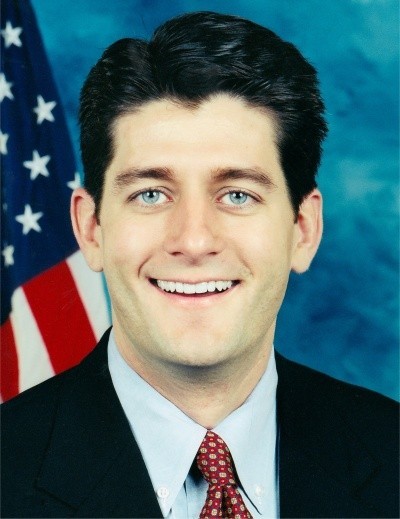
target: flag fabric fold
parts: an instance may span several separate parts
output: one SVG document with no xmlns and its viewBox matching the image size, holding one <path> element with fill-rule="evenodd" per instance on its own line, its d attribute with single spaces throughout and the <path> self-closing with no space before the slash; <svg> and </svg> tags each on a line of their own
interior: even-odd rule
<svg viewBox="0 0 400 519">
<path fill-rule="evenodd" d="M 2 400 L 6 400 L 24 390 L 77 363 L 92 349 L 110 321 L 102 277 L 88 268 L 74 238 L 69 217 L 69 207 L 72 190 L 79 185 L 80 176 L 77 171 L 71 143 L 59 98 L 33 11 L 29 1 L 4 0 L 1 4 L 1 61 L 0 84 L 1 122 L 0 126 L 1 186 L 1 255 L 2 293 L 1 310 L 1 370 L 0 391 Z"/>
</svg>

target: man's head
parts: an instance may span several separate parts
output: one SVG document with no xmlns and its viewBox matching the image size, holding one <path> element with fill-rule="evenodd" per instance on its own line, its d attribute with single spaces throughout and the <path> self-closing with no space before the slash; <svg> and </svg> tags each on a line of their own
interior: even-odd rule
<svg viewBox="0 0 400 519">
<path fill-rule="evenodd" d="M 319 92 L 315 69 L 307 62 L 293 45 L 282 40 L 271 31 L 252 22 L 238 17 L 208 12 L 185 14 L 169 21 L 157 29 L 149 42 L 137 39 L 122 39 L 110 46 L 90 73 L 82 90 L 80 115 L 82 156 L 85 173 L 85 187 L 93 197 L 99 214 L 104 182 L 104 174 L 114 155 L 113 131 L 115 122 L 121 115 L 133 112 L 148 101 L 168 99 L 193 107 L 219 93 L 226 93 L 264 111 L 273 118 L 276 132 L 276 143 L 295 215 L 303 198 L 316 186 L 315 178 L 320 161 L 322 141 L 326 134 L 326 124 L 323 117 L 324 108 Z"/>
<path fill-rule="evenodd" d="M 290 271 L 305 272 L 319 245 L 322 229 L 320 193 L 315 188 L 315 174 L 320 156 L 320 146 L 325 130 L 314 71 L 292 46 L 281 41 L 269 31 L 247 21 L 210 13 L 198 13 L 171 20 L 159 29 L 149 44 L 135 40 L 123 40 L 110 47 L 90 74 L 82 94 L 82 149 L 86 174 L 85 189 L 76 189 L 72 202 L 72 218 L 76 236 L 90 266 L 97 271 L 104 270 L 111 298 L 115 338 L 126 359 L 144 378 L 157 386 L 164 375 L 182 373 L 192 382 L 196 374 L 218 370 L 223 381 L 230 374 L 252 384 L 261 374 L 272 344 L 277 314 L 284 296 Z"/>
</svg>

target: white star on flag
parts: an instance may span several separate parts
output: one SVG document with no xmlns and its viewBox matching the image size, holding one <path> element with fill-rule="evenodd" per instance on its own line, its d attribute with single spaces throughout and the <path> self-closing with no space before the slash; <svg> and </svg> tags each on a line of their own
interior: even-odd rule
<svg viewBox="0 0 400 519">
<path fill-rule="evenodd" d="M 2 251 L 1 252 L 1 253 L 4 257 L 4 265 L 5 267 L 9 267 L 10 265 L 14 265 L 14 247 L 11 245 L 6 245 Z"/>
<path fill-rule="evenodd" d="M 13 83 L 7 81 L 4 73 L 0 73 L 0 101 L 1 103 L 4 99 L 6 97 L 12 100 L 14 97 L 11 91 L 11 87 Z"/>
<path fill-rule="evenodd" d="M 30 204 L 25 205 L 24 213 L 15 217 L 16 221 L 17 221 L 23 225 L 23 231 L 22 231 L 24 235 L 29 234 L 30 230 L 34 230 L 37 232 L 41 232 L 41 228 L 38 223 L 38 220 L 43 216 L 43 212 L 33 213 Z"/>
<path fill-rule="evenodd" d="M 7 21 L 5 29 L 1 31 L 2 36 L 4 37 L 5 43 L 5 47 L 7 48 L 14 44 L 18 47 L 21 47 L 22 45 L 21 41 L 19 37 L 22 31 L 22 27 L 13 27 L 11 23 Z"/>
<path fill-rule="evenodd" d="M 1 130 L 0 131 L 0 153 L 4 155 L 7 155 L 8 151 L 7 150 L 7 143 L 9 136 L 8 134 L 3 134 Z"/>
<path fill-rule="evenodd" d="M 79 188 L 81 185 L 80 175 L 79 172 L 75 172 L 74 180 L 67 182 L 67 186 L 72 190 Z"/>
<path fill-rule="evenodd" d="M 33 152 L 32 161 L 23 161 L 23 166 L 31 170 L 30 179 L 35 180 L 38 176 L 40 174 L 48 178 L 49 174 L 46 166 L 49 161 L 51 157 L 48 155 L 41 157 L 37 151 L 38 150 L 34 150 Z"/>
<path fill-rule="evenodd" d="M 41 95 L 37 96 L 37 101 L 38 105 L 33 110 L 37 115 L 37 124 L 41 124 L 45 120 L 52 122 L 55 120 L 53 114 L 50 112 L 53 110 L 57 103 L 53 101 L 45 102 L 44 98 Z"/>
<path fill-rule="evenodd" d="M 14 251 L 14 247 L 11 245 L 7 245 L 9 246 L 5 246 L 1 254 L 4 256 L 4 264 L 6 267 L 10 266 L 14 264 L 14 256 L 13 258 Z"/>
</svg>

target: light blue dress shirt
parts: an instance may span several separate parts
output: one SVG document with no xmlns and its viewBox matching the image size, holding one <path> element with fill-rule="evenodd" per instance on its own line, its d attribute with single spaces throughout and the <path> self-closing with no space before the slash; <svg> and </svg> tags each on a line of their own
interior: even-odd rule
<svg viewBox="0 0 400 519">
<path fill-rule="evenodd" d="M 187 416 L 177 407 L 159 393 L 136 373 L 125 361 L 119 352 L 112 331 L 108 347 L 108 359 L 111 376 L 115 389 L 140 449 L 150 476 L 163 516 L 169 519 L 197 519 L 205 502 L 208 484 L 197 471 L 190 470 L 200 445 L 207 430 Z M 239 489 L 246 505 L 254 518 L 278 518 L 278 492 L 276 450 L 277 427 L 276 422 L 276 397 L 277 375 L 273 350 L 266 371 L 253 391 L 246 401 L 213 429 L 227 444 L 232 454 L 239 480 Z"/>
</svg>

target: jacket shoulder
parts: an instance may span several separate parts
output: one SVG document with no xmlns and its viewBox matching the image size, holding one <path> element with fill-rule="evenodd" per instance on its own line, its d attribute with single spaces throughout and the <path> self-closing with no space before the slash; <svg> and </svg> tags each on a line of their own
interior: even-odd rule
<svg viewBox="0 0 400 519">
<path fill-rule="evenodd" d="M 14 443 L 17 439 L 15 436 L 16 430 L 22 435 L 28 434 L 30 436 L 37 426 L 42 432 L 48 421 L 52 416 L 57 405 L 58 397 L 60 390 L 66 383 L 74 378 L 80 367 L 79 365 L 64 372 L 54 376 L 24 391 L 17 396 L 6 402 L 1 405 L 2 429 L 2 436 L 6 438 L 9 430 L 12 435 Z"/>
<path fill-rule="evenodd" d="M 32 419 L 40 428 L 40 423 L 41 419 L 52 414 L 57 403 L 59 393 L 62 387 L 66 384 L 73 383 L 74 379 L 79 379 L 80 374 L 99 366 L 104 369 L 109 332 L 111 330 L 107 330 L 94 350 L 77 365 L 40 383 L 33 387 L 24 391 L 17 396 L 6 402 L 1 405 L 1 413 L 5 427 L 9 422 L 14 423 L 19 420 L 26 422 Z"/>
<path fill-rule="evenodd" d="M 287 516 L 310 517 L 398 517 L 399 453 L 399 407 L 397 402 L 373 391 L 341 381 L 307 367 L 288 360 L 277 354 L 278 388 L 277 405 L 281 436 L 282 456 L 281 486 L 291 498 L 281 503 L 286 505 L 293 498 L 297 505 L 285 511 Z M 303 513 L 298 512 L 299 503 L 303 504 Z M 317 496 L 324 496 L 316 507 Z M 303 484 L 308 480 L 308 486 Z"/>
<path fill-rule="evenodd" d="M 36 498 L 32 489 L 32 482 L 36 481 L 42 462 L 44 454 L 47 450 L 54 422 L 60 390 L 66 379 L 70 377 L 71 373 L 62 373 L 24 392 L 1 406 L 2 436 L 1 455 L 2 459 L 1 468 L 2 476 L 1 480 L 2 494 L 1 508 L 5 517 L 30 517 L 36 507 Z M 65 506 L 61 506 L 59 511 L 52 510 L 52 517 L 68 517 L 69 513 Z"/>
<path fill-rule="evenodd" d="M 386 466 L 392 475 L 398 470 L 400 416 L 398 402 L 371 390 L 339 380 L 320 372 L 287 359 L 277 354 L 277 366 L 279 379 L 278 390 L 278 412 L 285 417 L 298 422 L 300 431 L 306 436 L 322 438 L 333 447 L 341 442 L 342 448 L 354 440 L 361 446 L 382 466 Z"/>
<path fill-rule="evenodd" d="M 308 402 L 315 402 L 324 407 L 328 407 L 337 403 L 357 416 L 365 414 L 375 422 L 380 418 L 398 421 L 399 403 L 392 399 L 372 390 L 337 379 L 311 368 L 287 359 L 278 353 L 276 354 L 278 371 L 286 383 L 290 385 L 292 393 L 296 392 L 301 398 L 310 400 Z"/>
<path fill-rule="evenodd" d="M 41 469 L 44 457 L 48 449 L 56 420 L 64 420 L 59 415 L 60 400 L 67 397 L 94 371 L 99 371 L 98 365 L 104 364 L 104 344 L 101 353 L 96 351 L 100 345 L 78 365 L 39 384 L 23 392 L 16 397 L 6 402 L 1 405 L 2 440 L 1 445 L 2 459 L 1 468 L 2 476 L 1 480 L 2 494 L 1 508 L 5 517 L 29 517 L 35 513 L 39 517 L 66 517 L 70 515 L 68 506 L 62 503 L 51 511 L 44 508 L 40 513 L 32 511 L 41 509 L 37 503 L 41 501 L 41 497 L 36 488 L 36 482 Z"/>
<path fill-rule="evenodd" d="M 1 405 L 2 429 L 2 445 L 6 451 L 6 455 L 17 457 L 18 453 L 14 446 L 30 445 L 35 445 L 35 450 L 44 444 L 52 426 L 60 395 L 67 388 L 72 391 L 75 386 L 83 384 L 83 388 L 89 378 L 107 373 L 107 349 L 109 329 L 103 336 L 94 350 L 77 365 L 21 393 L 17 396 Z M 14 447 L 12 452 L 7 448 L 8 440 Z"/>
</svg>

